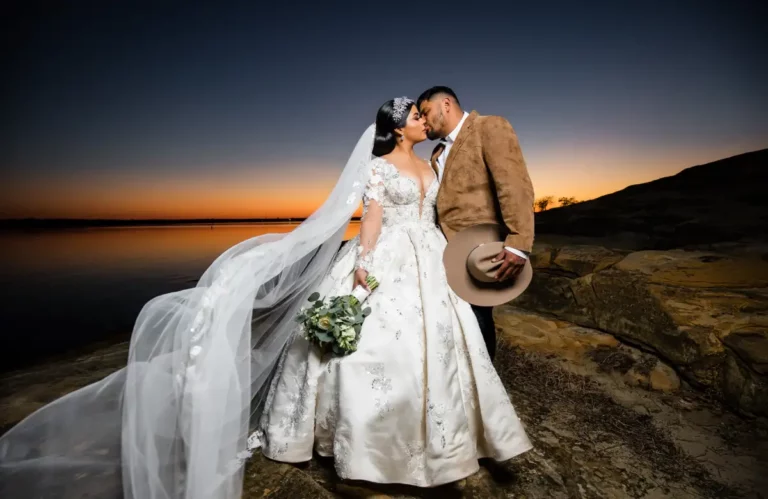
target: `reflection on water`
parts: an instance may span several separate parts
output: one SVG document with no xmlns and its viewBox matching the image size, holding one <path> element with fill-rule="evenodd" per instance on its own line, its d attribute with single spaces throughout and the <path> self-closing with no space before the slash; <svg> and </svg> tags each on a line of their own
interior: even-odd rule
<svg viewBox="0 0 768 499">
<path fill-rule="evenodd" d="M 0 246 L 3 256 L 3 265 L 0 269 L 0 313 L 2 318 L 2 370 L 20 366 L 45 356 L 80 347 L 87 343 L 129 335 L 138 312 L 147 301 L 157 295 L 194 286 L 201 275 L 217 256 L 236 243 L 262 234 L 290 232 L 297 224 L 227 224 L 100 228 L 40 231 L 18 231 L 0 232 Z M 359 222 L 351 222 L 344 239 L 353 237 L 359 232 Z"/>
</svg>

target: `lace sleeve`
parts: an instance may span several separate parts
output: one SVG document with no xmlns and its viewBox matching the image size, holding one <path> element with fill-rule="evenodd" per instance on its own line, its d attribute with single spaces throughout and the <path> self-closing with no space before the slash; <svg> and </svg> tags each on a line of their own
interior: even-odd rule
<svg viewBox="0 0 768 499">
<path fill-rule="evenodd" d="M 373 255 L 376 243 L 381 231 L 383 210 L 382 205 L 384 190 L 382 164 L 375 159 L 372 163 L 372 171 L 363 195 L 363 212 L 360 233 L 360 244 L 357 251 L 356 269 L 362 269 L 370 273 L 373 263 Z"/>
</svg>

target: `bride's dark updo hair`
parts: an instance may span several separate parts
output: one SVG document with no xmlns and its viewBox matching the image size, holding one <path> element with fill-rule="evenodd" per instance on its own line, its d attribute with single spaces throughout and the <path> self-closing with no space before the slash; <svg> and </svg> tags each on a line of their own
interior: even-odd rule
<svg viewBox="0 0 768 499">
<path fill-rule="evenodd" d="M 386 101 L 378 110 L 375 123 L 376 127 L 375 134 L 374 143 L 372 152 L 374 156 L 380 157 L 388 154 L 394 150 L 398 137 L 394 129 L 405 127 L 411 109 L 415 102 L 406 98 L 398 98 Z"/>
</svg>

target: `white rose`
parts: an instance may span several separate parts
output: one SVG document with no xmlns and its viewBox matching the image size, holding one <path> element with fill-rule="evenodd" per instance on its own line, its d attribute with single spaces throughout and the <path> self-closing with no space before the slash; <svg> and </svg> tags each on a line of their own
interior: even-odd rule
<svg viewBox="0 0 768 499">
<path fill-rule="evenodd" d="M 349 326 L 342 330 L 341 330 L 340 334 L 342 338 L 348 340 L 352 340 L 355 338 L 356 334 L 354 327 Z"/>
</svg>

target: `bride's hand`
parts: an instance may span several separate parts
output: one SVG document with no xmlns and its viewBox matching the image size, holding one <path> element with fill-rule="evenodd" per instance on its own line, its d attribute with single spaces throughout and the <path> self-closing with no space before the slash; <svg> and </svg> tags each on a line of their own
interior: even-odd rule
<svg viewBox="0 0 768 499">
<path fill-rule="evenodd" d="M 365 289 L 370 292 L 370 289 L 366 281 L 367 275 L 368 277 L 368 272 L 362 269 L 357 269 L 354 274 L 353 290 L 359 285 Z"/>
</svg>

